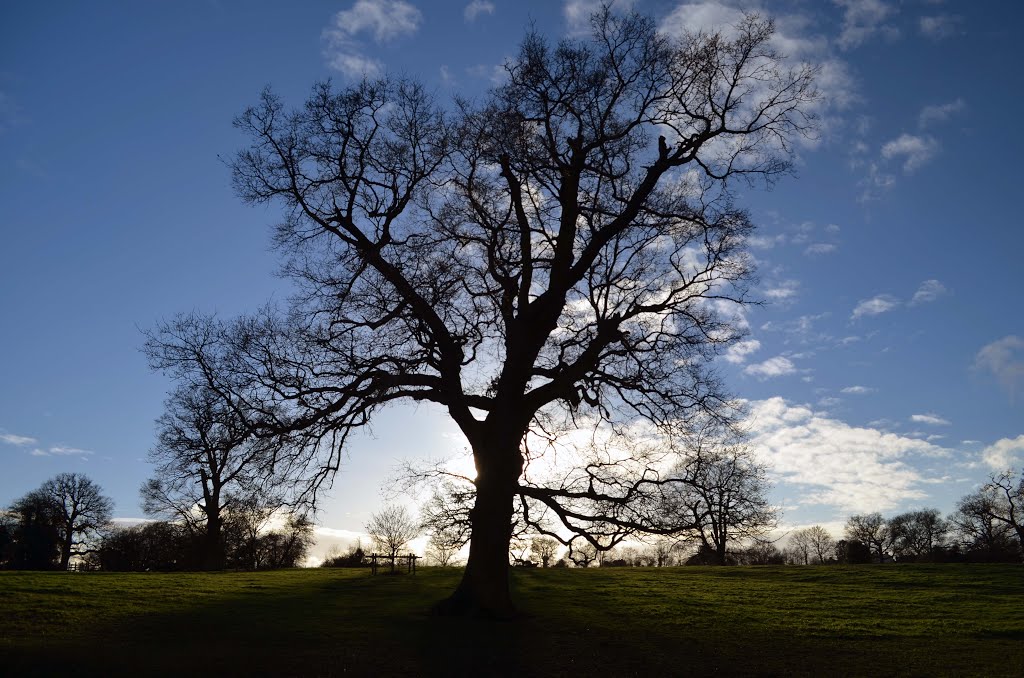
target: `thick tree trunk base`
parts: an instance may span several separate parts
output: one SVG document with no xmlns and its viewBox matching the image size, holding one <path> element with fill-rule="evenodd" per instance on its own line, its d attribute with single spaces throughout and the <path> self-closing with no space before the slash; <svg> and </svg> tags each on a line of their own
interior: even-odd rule
<svg viewBox="0 0 1024 678">
<path fill-rule="evenodd" d="M 512 620 L 521 616 L 512 601 L 508 583 L 508 572 L 496 580 L 488 580 L 480 581 L 468 568 L 463 579 L 452 595 L 436 603 L 431 610 L 432 614 L 439 616 L 500 620 Z"/>
<path fill-rule="evenodd" d="M 435 616 L 450 617 L 458 617 L 506 621 L 511 621 L 523 616 L 511 602 L 498 606 L 494 606 L 485 604 L 470 594 L 465 592 L 461 589 L 457 589 L 452 595 L 434 604 L 431 609 L 431 614 Z"/>
</svg>

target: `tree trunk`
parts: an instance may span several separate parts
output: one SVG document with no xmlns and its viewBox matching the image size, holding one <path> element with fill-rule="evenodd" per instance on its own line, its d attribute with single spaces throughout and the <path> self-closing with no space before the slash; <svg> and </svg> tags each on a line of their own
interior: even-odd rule
<svg viewBox="0 0 1024 678">
<path fill-rule="evenodd" d="M 434 612 L 442 615 L 477 616 L 508 619 L 515 615 L 510 589 L 509 549 L 512 530 L 513 502 L 519 477 L 522 471 L 522 458 L 518 448 L 518 436 L 515 447 L 510 449 L 506 444 L 498 453 L 475 453 L 477 468 L 475 505 L 471 512 L 472 530 L 469 556 L 463 578 L 453 594 L 435 606 Z"/>
<path fill-rule="evenodd" d="M 61 544 L 61 549 L 60 570 L 65 571 L 68 569 L 73 543 L 73 533 L 69 526 L 66 530 L 66 534 Z"/>
<path fill-rule="evenodd" d="M 204 570 L 219 570 L 224 568 L 224 552 L 222 534 L 223 519 L 218 515 L 208 515 L 206 525 L 206 532 L 204 537 L 203 552 L 203 561 L 202 566 Z"/>
</svg>

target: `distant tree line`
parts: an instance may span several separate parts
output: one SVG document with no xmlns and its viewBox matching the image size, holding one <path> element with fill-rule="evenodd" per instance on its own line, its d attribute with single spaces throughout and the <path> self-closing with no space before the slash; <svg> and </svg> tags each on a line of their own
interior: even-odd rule
<svg viewBox="0 0 1024 678">
<path fill-rule="evenodd" d="M 650 543 L 599 549 L 590 544 L 560 552 L 558 541 L 544 536 L 519 541 L 521 552 L 511 554 L 513 564 L 523 566 L 630 567 L 688 565 L 795 565 L 939 562 L 1016 562 L 1024 558 L 1024 473 L 1006 472 L 994 475 L 977 490 L 959 499 L 955 510 L 945 517 L 937 509 L 929 508 L 905 512 L 886 518 L 879 512 L 855 515 L 848 518 L 842 538 L 836 541 L 824 527 L 817 525 L 789 532 L 785 550 L 762 537 L 770 513 L 746 526 L 759 528 L 756 539 L 731 538 L 727 544 L 698 529 L 670 537 L 660 537 Z M 735 516 L 721 511 L 715 514 L 716 528 L 726 534 L 741 534 L 731 522 L 750 515 L 749 510 Z M 690 497 L 705 496 L 704 513 L 723 503 L 706 490 L 718 484 L 705 482 L 690 493 Z M 765 505 L 751 499 L 762 493 L 749 491 L 742 505 L 759 507 Z M 730 467 L 719 464 L 715 472 L 720 475 Z M 706 515 L 694 525 L 713 522 Z"/>
<path fill-rule="evenodd" d="M 129 527 L 117 527 L 111 521 L 113 503 L 91 479 L 81 473 L 61 473 L 15 501 L 4 511 L 0 511 L 0 568 L 31 570 L 66 570 L 73 561 L 77 567 L 115 571 L 160 571 L 210 569 L 208 532 L 203 521 L 160 520 Z M 279 505 L 257 500 L 257 495 L 232 497 L 223 516 L 218 545 L 223 555 L 218 561 L 220 568 L 252 570 L 292 567 L 302 564 L 313 542 L 313 524 L 304 516 L 283 511 Z"/>
<path fill-rule="evenodd" d="M 1024 472 L 1017 474 L 1007 471 L 990 477 L 987 483 L 959 500 L 955 510 L 944 518 L 937 509 L 925 509 L 899 514 L 887 519 L 878 512 L 851 516 L 846 525 L 845 538 L 836 544 L 835 560 L 841 563 L 928 562 L 1015 562 L 1024 558 Z"/>
</svg>

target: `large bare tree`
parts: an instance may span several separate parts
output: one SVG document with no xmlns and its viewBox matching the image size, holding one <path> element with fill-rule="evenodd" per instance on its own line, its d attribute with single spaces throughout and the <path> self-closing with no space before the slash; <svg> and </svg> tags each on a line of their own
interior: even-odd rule
<svg viewBox="0 0 1024 678">
<path fill-rule="evenodd" d="M 606 8 L 594 15 L 591 38 L 551 44 L 532 32 L 505 67 L 507 79 L 480 102 L 460 101 L 443 111 L 415 82 L 387 80 L 364 82 L 340 91 L 318 84 L 303 107 L 291 111 L 269 91 L 236 121 L 253 143 L 233 161 L 234 185 L 246 202 L 280 204 L 287 212 L 275 235 L 297 292 L 289 307 L 229 323 L 182 317 L 158 331 L 161 356 L 153 365 L 213 386 L 247 411 L 255 430 L 295 437 L 281 462 L 305 471 L 310 496 L 336 472 L 347 437 L 387 404 L 403 400 L 436 402 L 470 441 L 476 470 L 469 559 L 461 584 L 439 612 L 512 614 L 507 572 L 514 498 L 534 521 L 556 520 L 576 537 L 608 546 L 631 530 L 668 531 L 655 514 L 669 479 L 663 462 L 595 454 L 555 484 L 523 470 L 542 452 L 530 445 L 530 435 L 556 439 L 579 427 L 623 426 L 639 419 L 668 434 L 687 429 L 692 419 L 728 421 L 734 414 L 727 394 L 709 366 L 716 353 L 738 337 L 733 305 L 747 302 L 752 267 L 743 247 L 753 225 L 731 198 L 736 179 L 770 179 L 788 170 L 792 139 L 810 128 L 808 105 L 815 97 L 810 66 L 788 66 L 772 47 L 773 23 L 751 15 L 724 34 L 665 35 L 647 17 L 617 15 Z M 197 355 L 188 334 L 216 328 L 222 339 Z"/>
</svg>

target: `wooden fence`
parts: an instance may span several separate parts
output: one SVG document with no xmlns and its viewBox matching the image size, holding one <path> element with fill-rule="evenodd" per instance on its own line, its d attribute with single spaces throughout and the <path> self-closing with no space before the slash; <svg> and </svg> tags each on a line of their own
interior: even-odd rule
<svg viewBox="0 0 1024 678">
<path fill-rule="evenodd" d="M 405 555 L 391 555 L 371 554 L 367 557 L 370 561 L 372 575 L 376 575 L 379 568 L 389 564 L 391 574 L 398 573 L 403 566 L 406 573 L 415 574 L 416 570 L 416 560 L 420 557 L 414 554 L 410 553 Z"/>
</svg>

